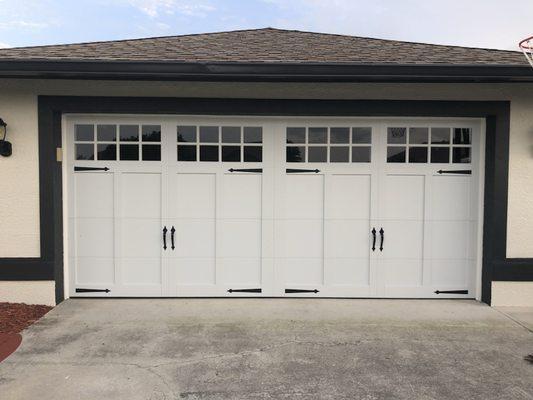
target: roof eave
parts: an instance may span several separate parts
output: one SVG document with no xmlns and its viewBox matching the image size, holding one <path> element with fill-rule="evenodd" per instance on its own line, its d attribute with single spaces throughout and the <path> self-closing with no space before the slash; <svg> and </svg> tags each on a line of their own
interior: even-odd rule
<svg viewBox="0 0 533 400">
<path fill-rule="evenodd" d="M 285 63 L 203 62 L 107 61 L 69 60 L 5 60 L 0 60 L 0 78 L 68 79 L 111 80 L 170 80 L 193 81 L 236 81 L 259 82 L 476 82 L 533 82 L 533 70 L 527 65 L 436 65 L 413 64 L 407 65 L 375 64 L 317 63 Z"/>
</svg>

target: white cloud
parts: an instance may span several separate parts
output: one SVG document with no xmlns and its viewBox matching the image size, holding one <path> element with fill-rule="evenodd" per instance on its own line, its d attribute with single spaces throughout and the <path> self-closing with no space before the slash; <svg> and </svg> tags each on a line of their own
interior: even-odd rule
<svg viewBox="0 0 533 400">
<path fill-rule="evenodd" d="M 0 49 L 3 48 L 7 48 L 11 47 L 10 45 L 6 43 L 0 42 Z"/>
<path fill-rule="evenodd" d="M 215 7 L 205 2 L 177 0 L 128 0 L 129 4 L 149 16 L 153 18 L 157 17 L 161 14 L 179 14 L 197 17 L 204 17 L 215 10 Z"/>
<path fill-rule="evenodd" d="M 5 29 L 21 28 L 24 29 L 38 29 L 45 28 L 49 26 L 49 24 L 41 22 L 36 22 L 21 20 L 14 20 L 10 21 L 0 22 L 0 28 Z"/>
</svg>

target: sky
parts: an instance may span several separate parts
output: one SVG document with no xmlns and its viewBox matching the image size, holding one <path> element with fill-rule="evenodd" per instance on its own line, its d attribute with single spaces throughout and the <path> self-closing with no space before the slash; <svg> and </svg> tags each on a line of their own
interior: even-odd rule
<svg viewBox="0 0 533 400">
<path fill-rule="evenodd" d="M 25 0 L 0 0 L 0 47 L 12 47 L 111 40 L 270 27 L 430 43 L 517 50 L 517 41 L 533 34 L 533 0 L 306 0 Z"/>
</svg>

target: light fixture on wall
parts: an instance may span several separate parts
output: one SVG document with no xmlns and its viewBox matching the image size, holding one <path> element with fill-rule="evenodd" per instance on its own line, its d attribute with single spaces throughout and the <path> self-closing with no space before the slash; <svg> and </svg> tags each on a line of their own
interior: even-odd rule
<svg viewBox="0 0 533 400">
<path fill-rule="evenodd" d="M 11 156 L 12 152 L 12 144 L 6 140 L 7 132 L 7 125 L 1 117 L 0 120 L 0 155 L 4 156 L 5 157 Z"/>
</svg>

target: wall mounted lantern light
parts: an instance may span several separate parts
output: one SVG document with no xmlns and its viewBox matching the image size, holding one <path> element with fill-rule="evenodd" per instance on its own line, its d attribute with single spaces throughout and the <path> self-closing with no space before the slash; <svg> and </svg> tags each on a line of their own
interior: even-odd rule
<svg viewBox="0 0 533 400">
<path fill-rule="evenodd" d="M 7 125 L 1 117 L 0 120 L 0 155 L 4 156 L 5 157 L 11 156 L 12 152 L 12 144 L 6 140 L 7 132 Z"/>
</svg>

